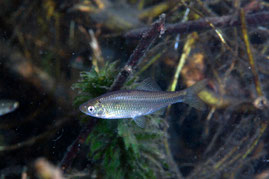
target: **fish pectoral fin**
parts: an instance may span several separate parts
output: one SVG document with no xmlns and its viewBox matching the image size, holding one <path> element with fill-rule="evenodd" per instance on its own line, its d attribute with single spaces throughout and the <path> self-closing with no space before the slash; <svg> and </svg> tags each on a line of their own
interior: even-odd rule
<svg viewBox="0 0 269 179">
<path fill-rule="evenodd" d="M 144 120 L 146 120 L 145 117 L 141 116 L 139 117 L 137 117 L 133 118 L 134 122 L 140 127 L 143 128 L 145 128 L 146 121 Z"/>
<path fill-rule="evenodd" d="M 141 82 L 136 89 L 138 90 L 153 91 L 162 91 L 160 87 L 158 85 L 154 80 L 150 78 L 147 78 Z"/>
</svg>

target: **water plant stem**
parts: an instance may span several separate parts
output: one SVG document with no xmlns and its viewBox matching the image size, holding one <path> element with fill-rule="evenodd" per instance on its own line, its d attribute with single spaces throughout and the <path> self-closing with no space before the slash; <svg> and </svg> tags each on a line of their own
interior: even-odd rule
<svg viewBox="0 0 269 179">
<path fill-rule="evenodd" d="M 240 17 L 242 26 L 241 27 L 242 32 L 243 36 L 243 37 L 247 51 L 247 55 L 248 55 L 249 62 L 253 76 L 256 89 L 258 96 L 264 96 L 262 91 L 260 82 L 256 68 L 253 55 L 251 49 L 248 35 L 247 28 L 245 13 L 243 9 L 241 9 L 240 12 Z"/>
</svg>

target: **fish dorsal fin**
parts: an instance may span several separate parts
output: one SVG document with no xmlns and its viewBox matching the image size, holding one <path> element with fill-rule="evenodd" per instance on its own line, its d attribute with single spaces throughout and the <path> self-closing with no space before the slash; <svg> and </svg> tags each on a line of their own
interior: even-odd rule
<svg viewBox="0 0 269 179">
<path fill-rule="evenodd" d="M 146 120 L 145 122 L 145 117 L 141 116 L 139 117 L 133 118 L 134 121 L 139 127 L 144 128 L 145 126 Z"/>
<path fill-rule="evenodd" d="M 152 91 L 162 91 L 161 89 L 155 81 L 150 78 L 148 78 L 144 80 L 138 85 L 139 86 L 135 89 L 139 90 Z"/>
</svg>

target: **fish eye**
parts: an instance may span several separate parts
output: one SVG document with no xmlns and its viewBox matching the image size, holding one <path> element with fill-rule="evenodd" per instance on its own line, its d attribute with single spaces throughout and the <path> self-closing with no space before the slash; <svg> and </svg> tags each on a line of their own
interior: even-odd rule
<svg viewBox="0 0 269 179">
<path fill-rule="evenodd" d="M 95 109 L 94 106 L 90 106 L 89 105 L 88 110 L 91 114 L 94 110 Z"/>
</svg>

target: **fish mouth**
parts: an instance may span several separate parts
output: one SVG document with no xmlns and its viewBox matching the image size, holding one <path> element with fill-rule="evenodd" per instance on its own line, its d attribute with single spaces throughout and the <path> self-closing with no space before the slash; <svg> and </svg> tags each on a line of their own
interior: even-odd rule
<svg viewBox="0 0 269 179">
<path fill-rule="evenodd" d="M 82 104 L 81 106 L 80 104 L 79 110 L 84 113 L 88 115 L 89 115 L 86 108 L 84 104 Z"/>
<path fill-rule="evenodd" d="M 88 112 L 88 108 L 87 105 L 83 104 L 81 106 L 80 104 L 79 110 L 83 113 L 89 116 L 96 117 L 96 116 Z"/>
</svg>

